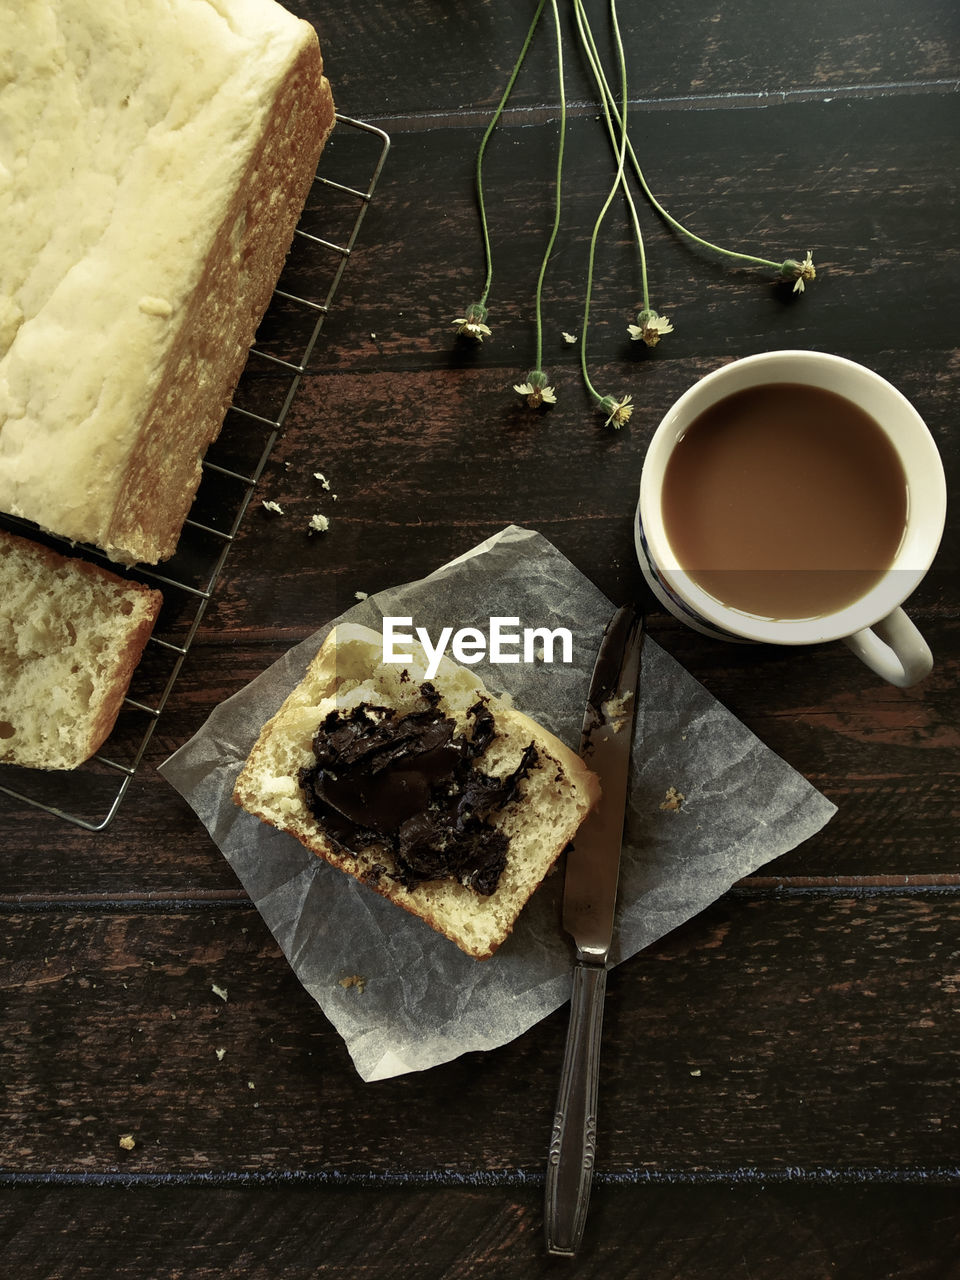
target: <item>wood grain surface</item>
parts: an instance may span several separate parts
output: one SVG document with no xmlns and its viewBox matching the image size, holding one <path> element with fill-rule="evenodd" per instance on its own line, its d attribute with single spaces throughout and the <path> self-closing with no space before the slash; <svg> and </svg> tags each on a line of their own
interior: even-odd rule
<svg viewBox="0 0 960 1280">
<path fill-rule="evenodd" d="M 559 110 L 551 39 L 541 30 L 486 160 L 494 264 L 489 340 L 476 347 L 455 340 L 452 321 L 481 291 L 484 270 L 473 184 L 476 151 L 535 6 L 498 0 L 341 5 L 299 0 L 288 6 L 317 25 L 340 112 L 386 130 L 391 149 L 324 328 L 147 753 L 110 827 L 93 833 L 0 794 L 0 1272 L 16 1277 L 494 1277 L 567 1275 L 658 1280 L 952 1280 L 960 1275 L 960 842 L 958 836 L 960 527 L 951 509 L 938 560 L 908 605 L 936 656 L 933 674 L 909 691 L 883 685 L 840 644 L 798 651 L 711 643 L 663 612 L 646 592 L 633 550 L 632 518 L 646 444 L 667 407 L 703 373 L 753 351 L 797 347 L 831 351 L 873 367 L 914 401 L 940 447 L 951 491 L 960 475 L 958 300 L 960 293 L 960 18 L 952 0 L 813 2 L 803 9 L 684 0 L 657 11 L 621 4 L 633 137 L 660 199 L 706 238 L 778 260 L 813 250 L 819 277 L 802 295 L 685 242 L 642 205 L 653 305 L 676 325 L 656 349 L 637 351 L 625 332 L 640 304 L 640 277 L 623 206 L 612 206 L 599 241 L 589 331 L 589 372 L 598 388 L 633 395 L 637 411 L 622 431 L 605 430 L 581 383 L 578 350 L 561 336 L 582 331 L 588 240 L 614 168 L 568 7 L 564 4 L 568 121 L 562 226 L 543 292 L 544 362 L 561 399 L 549 412 L 530 413 L 512 390 L 534 359 L 533 293 L 550 220 Z M 572 1268 L 544 1254 L 543 1173 L 566 1025 L 563 1008 L 505 1047 L 392 1080 L 363 1084 L 335 1030 L 303 989 L 218 848 L 156 767 L 200 728 L 215 707 L 364 593 L 419 578 L 511 523 L 539 530 L 613 601 L 640 600 L 651 635 L 735 715 L 839 807 L 825 828 L 609 975 L 595 1186 L 583 1251 Z M 342 183 L 365 183 L 377 143 L 339 126 L 320 169 Z M 350 198 L 315 189 L 302 225 L 337 242 L 356 216 Z M 323 297 L 336 264 L 298 244 L 284 274 L 289 289 Z M 270 414 L 287 385 L 274 367 L 252 357 L 237 402 Z M 303 341 L 304 319 L 282 302 L 263 325 L 260 348 L 288 359 Z M 212 456 L 226 466 L 260 448 L 253 425 L 232 414 Z M 171 591 L 163 633 L 182 637 L 192 605 Z M 161 662 L 138 677 L 155 693 L 166 678 Z M 608 54 L 606 7 L 588 5 Z M 327 534 L 306 532 L 315 511 L 330 516 Z"/>
</svg>

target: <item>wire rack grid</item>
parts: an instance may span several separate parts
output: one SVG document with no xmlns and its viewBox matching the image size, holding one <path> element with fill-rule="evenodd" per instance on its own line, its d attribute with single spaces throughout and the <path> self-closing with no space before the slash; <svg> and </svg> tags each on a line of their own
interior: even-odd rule
<svg viewBox="0 0 960 1280">
<path fill-rule="evenodd" d="M 3 515 L 2 526 L 68 553 L 103 563 L 112 571 L 162 590 L 164 606 L 125 699 L 115 729 L 96 755 L 78 770 L 53 773 L 0 763 L 0 793 L 31 811 L 37 808 L 89 831 L 102 831 L 113 819 L 137 771 L 183 667 L 229 553 L 312 356 L 360 232 L 389 151 L 390 138 L 382 129 L 337 113 L 336 126 L 326 148 L 294 238 L 293 247 L 251 351 L 220 437 L 204 459 L 202 481 L 173 558 L 161 569 L 140 565 L 127 572 L 111 562 L 97 548 L 70 544 L 45 535 L 27 522 Z M 331 266 L 316 297 L 286 286 L 289 275 L 296 276 L 298 254 L 315 279 L 318 258 Z M 327 240 L 311 222 L 332 217 L 342 235 Z M 347 181 L 330 176 L 340 165 Z"/>
</svg>

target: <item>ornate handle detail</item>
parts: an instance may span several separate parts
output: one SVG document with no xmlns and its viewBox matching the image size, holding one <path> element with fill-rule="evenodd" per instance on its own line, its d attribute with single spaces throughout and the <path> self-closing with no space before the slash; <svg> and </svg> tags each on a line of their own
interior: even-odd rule
<svg viewBox="0 0 960 1280">
<path fill-rule="evenodd" d="M 587 1215 L 596 1150 L 598 1080 L 603 1007 L 606 983 L 606 967 L 580 960 L 575 968 L 569 1025 L 546 1170 L 545 1228 L 548 1253 L 573 1257 L 580 1243 Z"/>
</svg>

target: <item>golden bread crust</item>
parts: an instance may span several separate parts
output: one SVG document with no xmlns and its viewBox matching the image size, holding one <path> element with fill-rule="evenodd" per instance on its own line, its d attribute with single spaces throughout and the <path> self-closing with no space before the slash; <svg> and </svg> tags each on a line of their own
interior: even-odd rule
<svg viewBox="0 0 960 1280">
<path fill-rule="evenodd" d="M 154 563 L 172 556 L 200 481 L 202 457 L 218 434 L 288 252 L 325 143 L 334 126 L 334 103 L 315 35 L 311 39 L 288 74 L 270 114 L 270 123 L 250 161 L 211 250 L 162 380 L 143 425 L 108 527 L 97 541 L 118 561 Z"/>
</svg>

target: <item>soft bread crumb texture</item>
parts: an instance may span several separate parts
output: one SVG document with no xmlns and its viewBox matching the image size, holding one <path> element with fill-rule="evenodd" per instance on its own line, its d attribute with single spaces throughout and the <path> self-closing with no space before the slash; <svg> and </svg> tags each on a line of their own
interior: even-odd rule
<svg viewBox="0 0 960 1280">
<path fill-rule="evenodd" d="M 172 554 L 201 476 L 200 459 L 217 433 L 283 263 L 333 117 L 333 104 L 314 30 L 268 0 L 25 0 L 5 7 L 0 56 L 0 499 L 0 507 L 63 537 L 98 545 L 119 562 L 155 562 Z"/>
<path fill-rule="evenodd" d="M 313 764 L 312 740 L 319 725 L 332 710 L 346 711 L 360 704 L 386 705 L 401 715 L 424 708 L 419 686 L 426 680 L 427 657 L 415 644 L 413 663 L 383 665 L 381 635 L 367 628 L 347 623 L 331 632 L 303 679 L 263 729 L 237 781 L 234 801 L 267 823 L 292 834 L 308 848 L 426 922 L 476 959 L 489 958 L 509 935 L 520 912 L 599 797 L 599 784 L 577 755 L 536 722 L 489 693 L 475 673 L 445 657 L 431 683 L 440 695 L 439 709 L 456 723 L 459 732 L 471 732 L 470 708 L 482 697 L 494 716 L 497 736 L 477 765 L 487 774 L 502 777 L 514 770 L 531 741 L 537 745 L 539 762 L 520 784 L 517 797 L 492 820 L 510 839 L 507 861 L 496 891 L 487 897 L 452 881 L 427 881 L 410 890 L 373 871 L 377 864 L 392 866 L 390 848 L 376 844 L 356 855 L 344 852 L 327 837 L 305 804 L 297 779 L 300 768 Z"/>
<path fill-rule="evenodd" d="M 34 768 L 67 770 L 79 766 L 100 747 L 114 725 L 133 672 L 153 628 L 162 600 L 161 593 L 123 579 L 97 566 L 62 556 L 28 540 L 0 532 L 0 760 Z"/>
<path fill-rule="evenodd" d="M 665 793 L 664 798 L 660 805 L 660 809 L 664 811 L 675 812 L 679 812 L 685 800 L 685 795 L 674 786 L 670 785 Z"/>
</svg>

